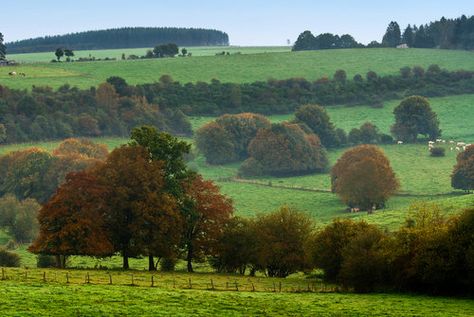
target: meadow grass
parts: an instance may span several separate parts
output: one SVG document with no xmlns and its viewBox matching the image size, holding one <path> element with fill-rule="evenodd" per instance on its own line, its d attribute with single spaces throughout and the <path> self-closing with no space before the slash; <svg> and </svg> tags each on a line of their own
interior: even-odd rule
<svg viewBox="0 0 474 317">
<path fill-rule="evenodd" d="M 222 82 L 245 83 L 272 79 L 284 79 L 295 77 L 315 80 L 325 76 L 332 77 L 336 70 L 344 69 L 350 78 L 358 73 L 365 75 L 371 69 L 380 75 L 397 74 L 401 67 L 417 65 L 427 67 L 433 63 L 450 70 L 474 70 L 474 53 L 469 51 L 425 49 L 413 49 L 405 50 L 385 48 L 379 49 L 349 49 L 295 52 L 273 52 L 269 49 L 267 53 L 255 53 L 255 48 L 249 49 L 251 53 L 245 53 L 245 48 L 241 48 L 244 54 L 225 56 L 194 56 L 190 58 L 176 58 L 144 60 L 70 63 L 51 63 L 23 64 L 13 67 L 0 68 L 0 84 L 10 87 L 30 89 L 32 85 L 58 87 L 67 83 L 73 86 L 88 88 L 99 84 L 111 76 L 121 76 L 131 84 L 149 83 L 157 81 L 163 75 L 171 75 L 174 79 L 184 83 L 191 82 L 218 80 Z M 12 77 L 7 74 L 12 70 L 26 73 L 27 77 Z"/>
<path fill-rule="evenodd" d="M 192 315 L 207 316 L 406 316 L 470 316 L 474 308 L 474 300 L 425 296 L 409 294 L 369 294 L 365 295 L 330 293 L 304 293 L 242 292 L 168 289 L 144 287 L 88 285 L 62 285 L 42 283 L 26 283 L 11 281 L 0 281 L 0 308 L 3 316 L 73 316 L 188 316 Z"/>
</svg>

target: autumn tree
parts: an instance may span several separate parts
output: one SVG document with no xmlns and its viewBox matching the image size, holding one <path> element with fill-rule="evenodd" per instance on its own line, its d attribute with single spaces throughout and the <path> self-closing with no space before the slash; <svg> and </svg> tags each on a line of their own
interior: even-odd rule
<svg viewBox="0 0 474 317">
<path fill-rule="evenodd" d="M 74 156 L 79 155 L 88 158 L 101 160 L 105 160 L 108 154 L 108 150 L 106 145 L 95 143 L 87 139 L 70 138 L 65 140 L 61 142 L 57 148 L 53 150 L 53 155 L 58 156 Z"/>
<path fill-rule="evenodd" d="M 33 199 L 26 199 L 20 202 L 15 196 L 8 194 L 0 198 L 0 228 L 5 229 L 18 243 L 24 243 L 32 241 L 36 236 L 38 232 L 38 227 L 37 214 L 41 206 Z"/>
<path fill-rule="evenodd" d="M 243 175 L 277 175 L 288 175 L 305 174 L 324 171 L 328 163 L 325 150 L 322 146 L 318 137 L 314 134 L 307 134 L 298 124 L 281 123 L 283 124 L 273 124 L 271 128 L 259 130 L 256 137 L 252 141 L 249 146 L 249 150 L 250 158 L 243 163 L 239 171 Z"/>
<path fill-rule="evenodd" d="M 457 162 L 453 170 L 451 177 L 451 184 L 453 188 L 463 190 L 469 192 L 474 189 L 474 146 L 472 145 L 467 147 L 464 151 L 459 153 L 457 157 Z"/>
<path fill-rule="evenodd" d="M 296 121 L 298 123 L 304 123 L 320 138 L 322 145 L 329 148 L 338 146 L 339 144 L 337 141 L 335 125 L 331 121 L 329 116 L 324 108 L 318 105 L 310 105 L 312 104 L 299 107 L 295 113 Z"/>
<path fill-rule="evenodd" d="M 242 113 L 240 114 L 227 114 L 220 117 L 213 122 L 209 123 L 198 130 L 196 134 L 197 147 L 205 156 L 208 163 L 217 164 L 228 163 L 248 158 L 248 147 L 250 142 L 256 135 L 259 130 L 265 128 L 269 128 L 271 124 L 268 119 L 261 115 L 250 113 Z"/>
<path fill-rule="evenodd" d="M 199 175 L 191 175 L 188 180 L 183 182 L 183 187 L 185 190 L 185 200 L 184 207 L 185 226 L 183 243 L 188 272 L 193 272 L 192 260 L 201 260 L 206 256 L 216 255 L 219 240 L 223 233 L 225 225 L 231 218 L 233 211 L 232 201 L 220 192 L 219 187 L 215 185 L 212 181 L 205 180 Z"/>
<path fill-rule="evenodd" d="M 387 199 L 395 193 L 399 187 L 399 183 L 390 165 L 389 161 L 382 151 L 378 147 L 371 145 L 360 145 L 345 152 L 332 169 L 331 171 L 332 189 L 341 199 L 346 204 L 351 207 L 357 207 L 366 210 L 383 207 Z"/>
<path fill-rule="evenodd" d="M 312 219 L 307 215 L 286 206 L 282 206 L 277 212 L 258 216 L 255 223 L 256 249 L 257 262 L 260 267 L 265 270 L 269 277 L 285 277 L 297 271 L 308 269 L 310 266 L 306 246 L 311 234 L 313 227 Z"/>
<path fill-rule="evenodd" d="M 99 183 L 94 175 L 88 172 L 69 173 L 65 182 L 51 199 L 39 211 L 38 219 L 40 224 L 40 235 L 29 248 L 32 253 L 40 254 L 55 255 L 57 260 L 57 267 L 65 268 L 66 257 L 70 255 L 106 256 L 114 254 L 114 249 L 106 228 L 106 219 L 102 216 L 110 209 L 104 199 L 109 193 L 107 188 Z"/>
<path fill-rule="evenodd" d="M 119 96 L 116 91 L 114 86 L 107 82 L 99 85 L 96 91 L 95 97 L 97 104 L 105 108 L 109 115 L 116 116 L 117 114 L 119 102 Z"/>
<path fill-rule="evenodd" d="M 420 96 L 413 96 L 406 98 L 394 109 L 395 123 L 391 129 L 393 135 L 399 140 L 407 142 L 415 142 L 419 134 L 426 136 L 433 140 L 441 135 L 441 131 L 439 128 L 439 121 L 435 112 L 433 112 L 427 99 Z"/>
<path fill-rule="evenodd" d="M 155 270 L 154 256 L 161 257 L 168 256 L 176 252 L 176 248 L 180 241 L 182 230 L 182 221 L 181 214 L 174 196 L 166 191 L 166 163 L 161 160 L 151 160 L 149 151 L 145 147 L 129 145 L 120 147 L 111 152 L 104 164 L 97 167 L 95 171 L 99 181 L 110 191 L 104 203 L 109 207 L 105 217 L 111 240 L 115 251 L 120 252 L 123 257 L 123 269 L 129 269 L 129 258 L 144 255 L 149 256 L 149 270 Z"/>
</svg>

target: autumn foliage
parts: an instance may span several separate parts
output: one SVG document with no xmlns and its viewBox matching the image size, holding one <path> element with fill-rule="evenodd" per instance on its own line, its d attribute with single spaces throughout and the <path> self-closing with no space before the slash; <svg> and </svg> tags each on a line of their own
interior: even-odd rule
<svg viewBox="0 0 474 317">
<path fill-rule="evenodd" d="M 451 177 L 451 183 L 453 188 L 457 189 L 461 189 L 469 192 L 474 189 L 474 146 L 470 145 L 472 146 L 467 147 L 465 151 L 459 153 L 457 157 L 457 163 L 454 167 Z"/>
<path fill-rule="evenodd" d="M 269 128 L 259 130 L 256 137 L 252 141 L 249 146 L 249 152 L 250 158 L 243 163 L 239 172 L 244 176 L 267 175 L 272 175 L 279 176 L 305 174 L 323 171 L 327 166 L 328 162 L 325 151 L 320 142 L 318 135 L 306 133 L 298 124 L 283 123 L 281 124 L 274 124 Z"/>
<path fill-rule="evenodd" d="M 248 145 L 260 129 L 269 127 L 270 123 L 268 119 L 261 115 L 250 113 L 242 113 L 234 115 L 227 114 L 220 117 L 214 121 L 205 125 L 197 131 L 196 138 L 196 142 L 198 149 L 205 155 L 207 163 L 214 164 L 220 164 L 232 162 L 248 158 Z"/>
<path fill-rule="evenodd" d="M 357 207 L 366 210 L 383 207 L 387 199 L 397 191 L 399 187 L 399 183 L 390 165 L 389 161 L 382 151 L 378 147 L 371 145 L 360 145 L 345 152 L 332 169 L 331 171 L 332 189 L 341 199 L 346 204 L 351 207 Z"/>
</svg>

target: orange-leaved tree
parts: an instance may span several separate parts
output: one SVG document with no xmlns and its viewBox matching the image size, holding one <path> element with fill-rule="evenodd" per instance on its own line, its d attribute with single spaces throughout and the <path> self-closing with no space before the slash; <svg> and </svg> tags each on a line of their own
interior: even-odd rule
<svg viewBox="0 0 474 317">
<path fill-rule="evenodd" d="M 193 272 L 192 260 L 200 260 L 207 255 L 214 255 L 216 247 L 224 229 L 224 225 L 230 220 L 233 213 L 232 201 L 227 197 L 220 193 L 219 187 L 212 182 L 204 180 L 201 175 L 191 175 L 189 179 L 183 183 L 186 195 L 183 208 L 183 212 L 185 219 L 185 228 L 183 245 L 186 254 L 187 268 L 189 272 Z"/>
<path fill-rule="evenodd" d="M 56 193 L 41 209 L 38 216 L 40 227 L 40 234 L 29 249 L 32 253 L 55 255 L 58 267 L 64 268 L 66 256 L 73 255 L 104 256 L 114 254 L 114 249 L 107 232 L 105 220 L 103 216 L 109 208 L 105 203 L 105 198 L 109 193 L 107 188 L 98 182 L 96 177 L 89 172 L 78 172 L 69 174 L 66 178 L 66 182 L 60 187 Z"/>
<path fill-rule="evenodd" d="M 390 165 L 389 161 L 380 148 L 372 145 L 360 145 L 345 152 L 335 165 L 331 170 L 332 190 L 339 195 L 342 201 L 349 206 L 370 210 L 383 207 L 387 199 L 395 193 L 399 188 L 399 183 Z"/>
</svg>

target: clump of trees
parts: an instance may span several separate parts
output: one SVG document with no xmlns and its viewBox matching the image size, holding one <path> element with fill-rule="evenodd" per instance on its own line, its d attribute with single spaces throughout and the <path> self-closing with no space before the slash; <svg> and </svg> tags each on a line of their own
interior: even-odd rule
<svg viewBox="0 0 474 317">
<path fill-rule="evenodd" d="M 359 43 L 349 34 L 345 34 L 341 36 L 328 33 L 319 34 L 318 36 L 314 36 L 310 31 L 305 31 L 300 34 L 294 45 L 292 49 L 293 51 L 312 50 L 333 49 L 356 48 L 360 48 L 365 46 Z"/>
<path fill-rule="evenodd" d="M 427 99 L 420 96 L 412 96 L 405 99 L 394 109 L 395 123 L 391 128 L 392 134 L 399 140 L 406 142 L 416 142 L 419 134 L 423 135 L 431 140 L 438 138 L 441 134 L 441 130 L 439 128 L 439 121 L 436 114 L 432 109 Z"/>
<path fill-rule="evenodd" d="M 284 123 L 279 124 L 274 124 L 269 128 L 259 130 L 256 136 L 251 142 L 248 147 L 249 157 L 242 165 L 239 171 L 240 174 L 245 176 L 266 175 L 273 175 L 277 176 L 305 174 L 317 172 L 321 172 L 326 169 L 328 162 L 325 149 L 322 145 L 318 136 L 311 133 L 306 133 L 298 124 Z"/>
<path fill-rule="evenodd" d="M 474 224 L 474 209 L 466 210 L 461 215 L 448 218 L 441 216 L 442 210 L 436 205 L 425 203 L 416 203 L 409 208 L 406 224 L 394 233 L 388 233 L 381 230 L 374 225 L 350 220 L 336 220 L 330 225 L 322 229 L 315 235 L 311 248 L 313 264 L 324 271 L 324 277 L 327 281 L 336 282 L 349 289 L 353 289 L 358 292 L 370 292 L 380 290 L 400 290 L 422 292 L 433 294 L 465 294 L 472 291 L 474 266 L 471 258 L 474 245 L 471 232 Z"/>
<path fill-rule="evenodd" d="M 271 123 L 268 119 L 261 115 L 250 113 L 244 113 L 235 115 L 227 114 L 205 125 L 198 130 L 196 134 L 196 144 L 200 152 L 202 152 L 206 158 L 206 161 L 211 164 L 222 164 L 241 160 L 248 158 L 248 146 L 252 139 L 256 136 L 259 129 L 270 127 Z"/>
<path fill-rule="evenodd" d="M 393 195 L 399 188 L 399 183 L 391 167 L 388 159 L 384 154 L 381 149 L 373 145 L 360 145 L 349 150 L 344 153 L 331 170 L 331 179 L 332 191 L 336 193 L 346 205 L 352 208 L 359 208 L 370 211 L 374 209 L 382 208 L 389 197 Z"/>
<path fill-rule="evenodd" d="M 451 184 L 453 188 L 463 190 L 469 192 L 474 189 L 474 146 L 470 145 L 464 151 L 459 153 L 457 156 L 457 162 L 453 170 L 451 177 Z"/>
<path fill-rule="evenodd" d="M 359 128 L 353 128 L 349 133 L 347 137 L 347 143 L 352 145 L 365 144 L 389 144 L 393 143 L 393 139 L 390 135 L 384 134 L 379 132 L 379 130 L 377 126 L 370 122 L 366 122 Z"/>
<path fill-rule="evenodd" d="M 64 85 L 54 92 L 51 88 L 39 87 L 34 88 L 29 92 L 25 90 L 13 90 L 0 86 L 0 143 L 10 143 L 76 137 L 115 136 L 127 136 L 133 127 L 140 125 L 151 124 L 162 130 L 177 134 L 192 135 L 191 124 L 181 111 L 156 104 L 152 100 L 148 101 L 142 94 L 133 87 L 128 85 L 122 78 L 112 77 L 96 88 L 81 90 Z"/>
<path fill-rule="evenodd" d="M 52 154 L 44 150 L 36 148 L 31 148 L 24 150 L 11 152 L 5 155 L 0 157 L 0 197 L 9 194 L 13 194 L 17 199 L 22 200 L 30 198 L 42 203 L 46 202 L 53 194 L 61 183 L 65 180 L 65 176 L 70 172 L 82 170 L 92 166 L 101 160 L 103 160 L 108 153 L 107 149 L 102 145 L 96 144 L 86 140 L 68 139 L 63 142 L 54 150 Z"/>
<path fill-rule="evenodd" d="M 0 266 L 5 267 L 19 267 L 20 265 L 20 259 L 19 255 L 13 252 L 0 248 Z"/>
<path fill-rule="evenodd" d="M 105 161 L 96 164 L 88 170 L 69 174 L 65 182 L 39 212 L 40 234 L 30 248 L 33 253 L 55 255 L 58 267 L 65 267 L 67 256 L 76 255 L 109 256 L 118 252 L 123 256 L 123 269 L 129 269 L 128 258 L 133 257 L 145 256 L 149 258 L 149 270 L 157 269 L 154 258 L 173 258 L 185 251 L 189 271 L 193 271 L 191 262 L 212 251 L 212 245 L 221 233 L 221 229 L 232 214 L 233 208 L 230 200 L 221 194 L 214 184 L 186 170 L 184 156 L 190 149 L 189 145 L 165 133 L 160 133 L 154 128 L 145 126 L 133 130 L 131 143 L 116 149 L 108 155 Z"/>
<path fill-rule="evenodd" d="M 179 49 L 177 45 L 174 43 L 171 43 L 167 44 L 163 44 L 155 46 L 153 50 L 153 57 L 157 58 L 172 57 L 173 57 L 179 53 Z"/>
</svg>

